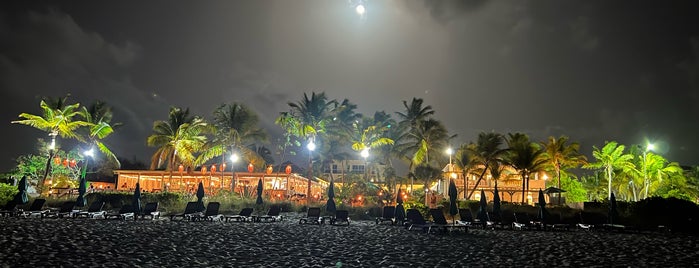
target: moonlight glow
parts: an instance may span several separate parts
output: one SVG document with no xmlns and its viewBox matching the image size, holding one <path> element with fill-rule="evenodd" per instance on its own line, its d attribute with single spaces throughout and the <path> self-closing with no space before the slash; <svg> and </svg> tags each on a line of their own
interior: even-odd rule
<svg viewBox="0 0 699 268">
<path fill-rule="evenodd" d="M 366 11 L 364 6 L 361 4 L 359 4 L 355 9 L 356 13 L 360 15 L 364 15 L 365 11 Z"/>
</svg>

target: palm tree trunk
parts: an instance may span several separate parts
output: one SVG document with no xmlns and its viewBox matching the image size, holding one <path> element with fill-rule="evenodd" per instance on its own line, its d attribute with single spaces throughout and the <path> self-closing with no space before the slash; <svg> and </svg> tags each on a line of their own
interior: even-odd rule
<svg viewBox="0 0 699 268">
<path fill-rule="evenodd" d="M 612 187 L 612 170 L 610 166 L 607 166 L 606 169 L 607 169 L 608 183 L 608 199 L 611 199 Z"/>
<path fill-rule="evenodd" d="M 525 202 L 525 194 L 526 184 L 525 171 L 522 171 L 521 173 L 521 177 L 523 182 L 522 191 L 522 199 L 521 203 L 524 204 Z"/>
<path fill-rule="evenodd" d="M 488 168 L 489 161 L 490 160 L 486 161 L 484 165 L 484 169 L 480 175 L 479 178 L 472 189 L 467 198 L 468 199 L 470 199 L 471 196 L 475 191 L 479 184 L 486 172 Z"/>
<path fill-rule="evenodd" d="M 464 170 L 463 175 L 462 173 L 464 184 L 464 199 L 468 199 L 469 198 L 468 191 L 468 187 L 467 183 L 468 179 L 467 172 L 468 171 Z"/>
<path fill-rule="evenodd" d="M 51 161 L 54 155 L 54 150 L 49 150 L 49 156 L 47 160 L 47 161 L 43 178 L 41 179 L 37 188 L 38 188 L 38 192 L 40 196 L 43 192 L 44 184 L 51 170 Z"/>
</svg>

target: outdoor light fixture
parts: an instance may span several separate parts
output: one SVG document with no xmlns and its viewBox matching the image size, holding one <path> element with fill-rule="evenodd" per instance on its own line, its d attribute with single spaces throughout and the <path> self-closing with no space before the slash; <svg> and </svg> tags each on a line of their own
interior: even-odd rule
<svg viewBox="0 0 699 268">
<path fill-rule="evenodd" d="M 230 157 L 231 162 L 233 162 L 233 163 L 237 162 L 239 158 L 237 154 L 233 153 Z"/>
<path fill-rule="evenodd" d="M 651 143 L 648 143 L 646 147 L 646 151 L 653 151 L 655 149 L 655 145 Z"/>
<path fill-rule="evenodd" d="M 313 140 L 310 140 L 308 144 L 307 145 L 307 149 L 310 151 L 314 151 L 316 147 L 316 146 Z"/>
<path fill-rule="evenodd" d="M 92 157 L 94 153 L 93 154 L 93 150 L 91 147 L 91 149 L 84 151 L 84 155 Z"/>
<path fill-rule="evenodd" d="M 366 159 L 367 157 L 368 159 L 369 154 L 369 150 L 368 148 L 364 148 L 360 153 L 361 156 Z"/>
</svg>

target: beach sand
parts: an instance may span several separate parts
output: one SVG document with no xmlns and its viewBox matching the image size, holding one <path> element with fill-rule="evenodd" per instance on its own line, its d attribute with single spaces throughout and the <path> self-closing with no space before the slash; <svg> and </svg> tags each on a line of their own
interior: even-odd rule
<svg viewBox="0 0 699 268">
<path fill-rule="evenodd" d="M 699 248 L 696 237 L 669 233 L 622 233 L 575 231 L 526 231 L 470 229 L 466 235 L 462 232 L 429 234 L 389 225 L 380 225 L 367 221 L 353 221 L 350 226 L 312 225 L 298 225 L 300 214 L 287 214 L 283 222 L 268 223 L 200 222 L 172 221 L 168 219 L 131 221 L 91 219 L 28 219 L 0 218 L 0 262 L 3 267 L 84 266 L 122 267 L 127 266 L 154 267 L 239 267 L 243 266 L 262 267 L 479 267 L 487 266 L 496 267 L 512 266 L 523 267 L 543 266 L 548 267 L 563 266 L 586 267 L 597 266 L 654 267 L 661 266 L 686 267 L 698 265 Z"/>
</svg>

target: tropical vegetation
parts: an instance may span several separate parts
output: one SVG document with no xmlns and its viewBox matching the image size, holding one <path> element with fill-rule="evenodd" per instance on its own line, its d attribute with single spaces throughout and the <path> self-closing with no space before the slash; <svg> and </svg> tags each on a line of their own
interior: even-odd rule
<svg viewBox="0 0 699 268">
<path fill-rule="evenodd" d="M 214 109 L 209 120 L 203 116 L 191 114 L 189 108 L 171 107 L 164 119 L 154 122 L 152 134 L 145 138 L 147 145 L 156 148 L 150 160 L 150 168 L 172 172 L 178 169 L 193 170 L 209 164 L 224 164 L 229 156 L 238 155 L 258 168 L 270 167 L 279 159 L 282 164 L 294 155 L 308 155 L 307 171 L 309 182 L 314 177 L 326 176 L 324 171 L 339 163 L 343 172 L 338 188 L 338 196 L 375 195 L 380 192 L 384 201 L 391 202 L 401 188 L 413 193 L 415 198 L 423 197 L 424 191 L 415 193 L 414 189 L 428 189 L 446 176 L 443 168 L 449 164 L 460 172 L 452 177 L 467 181 L 470 177 L 477 181 L 469 190 L 464 182 L 463 198 L 470 199 L 483 179 L 492 179 L 496 184 L 502 180 L 519 180 L 522 199 L 517 201 L 525 202 L 524 194 L 530 190 L 529 181 L 542 172 L 551 176 L 546 185 L 564 190 L 569 201 L 576 202 L 605 199 L 613 192 L 620 200 L 637 201 L 653 197 L 673 197 L 696 202 L 699 197 L 699 167 L 684 167 L 668 160 L 648 146 L 623 145 L 611 140 L 601 147 L 593 146 L 591 159 L 582 155 L 580 144 L 565 136 L 549 137 L 541 141 L 532 140 L 526 133 L 480 132 L 474 141 L 461 144 L 453 144 L 455 136 L 436 116 L 437 112 L 421 98 L 402 100 L 402 110 L 390 113 L 381 110 L 365 116 L 357 111 L 357 105 L 348 100 L 332 99 L 324 93 L 306 93 L 297 101 L 288 102 L 288 109 L 281 111 L 274 123 L 282 129 L 282 138 L 272 147 L 255 111 L 240 103 L 224 103 Z M 16 175 L 27 175 L 40 186 L 47 177 L 77 178 L 83 165 L 73 169 L 55 159 L 85 159 L 84 149 L 96 148 L 106 157 L 98 165 L 112 165 L 115 169 L 120 162 L 104 141 L 111 135 L 118 135 L 119 123 L 112 123 L 112 112 L 108 105 L 99 101 L 87 107 L 68 103 L 67 97 L 40 101 L 41 115 L 22 113 L 14 123 L 31 126 L 47 133 L 50 139 L 48 143 L 41 141 L 37 152 L 17 157 Z M 345 174 L 347 161 L 362 158 L 366 161 L 365 175 L 371 173 L 378 183 L 373 183 L 361 174 Z M 56 137 L 77 141 L 81 146 L 64 152 L 56 144 Z M 394 165 L 402 161 L 409 169 L 404 173 L 398 172 Z M 335 181 L 331 171 L 324 180 Z M 445 153 L 453 145 L 455 150 Z"/>
</svg>

